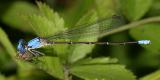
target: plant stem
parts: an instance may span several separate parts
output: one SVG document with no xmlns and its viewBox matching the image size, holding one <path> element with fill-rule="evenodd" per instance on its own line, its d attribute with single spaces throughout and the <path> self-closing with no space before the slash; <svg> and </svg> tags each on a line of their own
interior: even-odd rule
<svg viewBox="0 0 160 80">
<path fill-rule="evenodd" d="M 69 73 L 68 66 L 64 65 L 64 80 L 72 80 Z"/>
<path fill-rule="evenodd" d="M 101 35 L 100 38 L 105 36 L 113 34 L 119 32 L 130 29 L 135 27 L 139 27 L 137 26 L 145 24 L 147 23 L 160 22 L 160 16 L 156 17 L 153 17 L 145 19 L 138 21 L 133 22 L 129 24 L 119 27 L 117 27 L 117 28 L 107 32 Z"/>
</svg>

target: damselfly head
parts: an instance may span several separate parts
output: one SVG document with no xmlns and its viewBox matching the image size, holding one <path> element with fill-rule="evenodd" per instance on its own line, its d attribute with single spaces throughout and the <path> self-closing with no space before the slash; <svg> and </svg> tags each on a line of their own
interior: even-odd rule
<svg viewBox="0 0 160 80">
<path fill-rule="evenodd" d="M 19 55 L 20 54 L 24 54 L 26 51 L 25 46 L 26 48 L 26 43 L 24 39 L 20 39 L 18 43 L 17 50 Z"/>
</svg>

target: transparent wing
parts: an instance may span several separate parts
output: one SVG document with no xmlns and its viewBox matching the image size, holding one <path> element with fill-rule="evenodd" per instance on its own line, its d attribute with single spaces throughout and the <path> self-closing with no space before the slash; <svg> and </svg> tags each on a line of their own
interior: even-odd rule
<svg viewBox="0 0 160 80">
<path fill-rule="evenodd" d="M 93 23 L 82 25 L 79 26 L 65 31 L 54 35 L 52 36 L 47 37 L 47 39 L 50 39 L 48 40 L 53 39 L 75 39 L 81 37 L 89 37 L 97 35 L 101 36 L 99 35 L 106 33 L 104 32 L 112 31 L 110 30 L 114 29 L 124 23 L 124 22 L 120 16 L 111 16 L 113 17 L 103 19 L 95 22 Z"/>
</svg>

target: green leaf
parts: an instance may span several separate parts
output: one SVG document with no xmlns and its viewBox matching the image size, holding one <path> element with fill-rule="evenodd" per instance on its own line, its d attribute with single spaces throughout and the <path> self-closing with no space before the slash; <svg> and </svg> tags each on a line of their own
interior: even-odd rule
<svg viewBox="0 0 160 80">
<path fill-rule="evenodd" d="M 114 4 L 116 4 L 115 1 L 116 0 L 94 0 L 94 5 L 95 3 L 94 7 L 95 5 L 94 9 L 95 7 L 98 14 L 98 16 L 100 19 L 103 18 L 108 17 L 113 15 L 117 13 L 116 12 L 117 5 Z"/>
<path fill-rule="evenodd" d="M 26 20 L 25 18 L 26 16 L 24 15 L 34 14 L 38 13 L 37 9 L 34 5 L 24 1 L 17 1 L 13 3 L 12 4 L 5 13 L 2 17 L 2 21 L 8 25 L 10 25 L 10 26 L 15 28 L 18 29 L 22 30 L 23 31 L 31 32 L 33 31 L 31 27 L 27 22 L 26 24 Z"/>
<path fill-rule="evenodd" d="M 0 80 L 7 80 L 7 78 L 5 76 L 1 75 L 0 76 Z"/>
<path fill-rule="evenodd" d="M 62 18 L 55 12 L 47 6 L 45 5 L 47 4 L 43 4 L 39 2 L 38 4 L 40 12 L 42 13 L 38 15 L 36 14 L 31 15 L 28 17 L 28 21 L 32 26 L 33 30 L 35 31 L 38 36 L 45 37 L 50 36 L 60 31 L 61 31 L 65 30 L 64 26 L 64 22 Z"/>
<path fill-rule="evenodd" d="M 159 80 L 160 78 L 160 70 L 158 70 L 154 72 L 139 79 L 142 80 Z"/>
<path fill-rule="evenodd" d="M 100 80 L 104 79 L 105 80 L 135 80 L 135 76 L 129 71 L 124 68 L 124 66 L 120 65 L 82 65 L 84 66 L 79 66 L 73 67 L 70 69 L 71 73 L 76 76 L 84 79 L 89 79 L 93 80 L 95 79 Z"/>
<path fill-rule="evenodd" d="M 45 71 L 49 74 L 57 78 L 62 79 L 64 78 L 63 67 L 58 57 L 40 57 L 39 60 L 40 60 L 37 66 L 44 70 Z"/>
<path fill-rule="evenodd" d="M 0 42 L 6 51 L 6 52 L 10 53 L 9 54 L 12 58 L 13 60 L 15 58 L 16 52 L 13 46 L 9 40 L 8 37 L 4 31 L 0 28 L 0 36 L 1 34 L 0 38 Z"/>
<path fill-rule="evenodd" d="M 147 15 L 150 16 L 160 16 L 160 5 L 159 7 L 160 3 L 160 0 L 154 0 L 150 10 L 149 10 Z"/>
<path fill-rule="evenodd" d="M 90 11 L 92 7 L 93 3 L 94 0 L 83 0 L 85 1 L 80 0 L 76 0 L 74 4 L 75 5 L 70 8 L 65 12 L 64 12 L 63 16 L 66 23 L 65 26 L 70 27 L 77 25 L 76 24 L 82 16 L 86 14 L 86 12 Z"/>
<path fill-rule="evenodd" d="M 70 46 L 70 49 L 68 53 L 69 55 L 69 62 L 72 63 L 80 59 L 84 58 L 87 54 L 91 52 L 94 46 L 95 45 L 89 45 L 81 44 L 77 45 L 79 44 Z M 93 22 L 97 20 L 97 15 L 95 10 L 91 10 L 87 13 L 85 14 L 87 15 L 85 15 L 81 18 L 77 24 L 77 25 L 82 24 L 89 23 Z M 83 38 L 83 36 L 80 36 L 78 40 L 77 38 L 76 41 L 97 41 L 98 35 L 95 35 L 95 36 L 87 38 Z M 98 29 L 97 30 L 98 32 Z M 84 32 L 85 34 L 85 31 Z"/>
<path fill-rule="evenodd" d="M 40 2 L 38 2 L 38 6 L 40 11 L 42 15 L 43 16 L 54 23 L 54 27 L 57 28 L 59 28 L 61 30 L 62 29 L 63 31 L 64 26 L 64 22 L 63 18 L 61 18 L 57 12 L 55 12 L 45 4 L 44 4 Z"/>
<path fill-rule="evenodd" d="M 38 61 L 36 57 L 35 60 L 31 61 L 32 62 L 22 60 L 18 60 L 16 61 L 18 65 L 18 79 L 21 80 L 40 80 L 38 79 L 44 80 L 49 79 L 46 77 L 52 77 L 50 75 L 45 72 L 46 71 L 40 70 L 40 67 L 42 66 L 37 66 L 37 65 L 39 61 Z M 16 77 L 17 79 L 17 76 Z"/>
<path fill-rule="evenodd" d="M 30 18 L 27 20 L 31 20 L 28 22 L 31 23 L 33 29 L 36 33 L 38 36 L 43 37 L 50 36 L 63 29 L 65 29 L 60 27 L 59 27 L 55 25 L 56 23 L 52 21 L 47 19 L 46 17 L 37 15 L 33 15 L 28 17 Z M 63 22 L 62 23 L 63 25 Z"/>
<path fill-rule="evenodd" d="M 150 8 L 152 4 L 152 1 L 154 0 L 120 0 L 122 10 L 123 14 L 127 17 L 127 19 L 131 21 L 138 20 L 143 17 Z"/>
<path fill-rule="evenodd" d="M 41 16 L 43 16 L 47 18 L 47 19 L 52 21 L 55 22 L 55 25 L 60 27 L 63 27 L 65 25 L 61 23 L 64 22 L 62 18 L 57 14 L 59 13 L 54 12 L 49 6 L 41 2 L 37 2 L 40 12 Z M 62 26 L 60 26 L 60 25 L 61 25 Z"/>
<path fill-rule="evenodd" d="M 159 48 L 160 42 L 159 41 L 160 33 L 159 35 L 160 26 L 159 28 L 160 24 L 158 23 L 150 23 L 142 25 L 141 25 L 136 28 L 130 30 L 130 34 L 137 40 L 139 40 L 146 39 L 151 40 L 151 44 L 142 46 L 148 50 L 152 51 L 154 53 L 159 53 L 160 47 Z"/>
<path fill-rule="evenodd" d="M 81 65 L 86 65 L 87 64 L 89 65 L 92 64 L 90 65 L 95 64 L 106 64 L 113 63 L 117 63 L 119 61 L 115 58 L 103 57 L 99 58 L 89 58 L 80 60 L 73 64 L 76 65 L 74 64 Z"/>
<path fill-rule="evenodd" d="M 146 51 L 146 50 L 142 52 L 141 52 L 135 61 L 135 64 L 140 67 L 156 67 L 160 65 L 159 60 L 159 54 L 150 52 L 151 51 Z"/>
<path fill-rule="evenodd" d="M 32 70 L 36 69 L 35 65 L 29 62 L 22 60 L 18 59 L 16 60 L 18 67 L 18 76 L 21 78 L 23 78 L 31 74 L 32 74 Z"/>
</svg>

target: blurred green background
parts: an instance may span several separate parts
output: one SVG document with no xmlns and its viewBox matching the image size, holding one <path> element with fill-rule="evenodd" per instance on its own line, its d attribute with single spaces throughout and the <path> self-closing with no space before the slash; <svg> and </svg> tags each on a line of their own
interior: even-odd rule
<svg viewBox="0 0 160 80">
<path fill-rule="evenodd" d="M 35 79 L 44 80 L 95 80 L 138 80 L 160 80 L 160 73 L 159 69 L 160 65 L 160 16 L 160 0 L 10 0 L 0 0 L 0 80 L 37 80 Z M 117 31 L 111 33 L 97 40 L 100 41 L 134 41 L 138 40 L 145 39 L 151 40 L 151 44 L 147 45 L 129 45 L 107 46 L 96 45 L 94 46 L 83 46 L 79 45 L 73 46 L 68 49 L 68 45 L 63 45 L 63 47 L 56 45 L 49 48 L 41 49 L 50 55 L 42 57 L 39 59 L 32 62 L 23 61 L 23 60 L 16 59 L 16 47 L 18 43 L 18 40 L 22 38 L 28 41 L 29 40 L 37 36 L 44 37 L 63 30 L 67 28 L 71 28 L 77 25 L 82 24 L 93 22 L 96 20 L 102 19 L 106 17 L 110 17 L 115 14 L 117 15 L 121 15 L 124 19 L 125 24 L 117 28 Z M 93 37 L 91 41 L 96 41 Z M 63 69 L 67 67 L 67 71 Z M 47 51 L 51 50 L 51 52 L 47 52 Z M 122 29 L 125 27 L 127 29 Z M 68 74 L 66 72 L 69 71 Z"/>
</svg>

